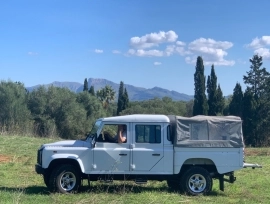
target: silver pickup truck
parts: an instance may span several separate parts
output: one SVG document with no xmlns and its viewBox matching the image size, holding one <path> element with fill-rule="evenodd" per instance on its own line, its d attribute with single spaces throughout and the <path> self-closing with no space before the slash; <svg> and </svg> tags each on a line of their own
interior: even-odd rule
<svg viewBox="0 0 270 204">
<path fill-rule="evenodd" d="M 220 190 L 224 191 L 224 180 L 233 183 L 236 179 L 234 175 L 234 171 L 247 167 L 260 168 L 261 166 L 257 164 L 250 164 L 244 163 L 244 147 L 242 131 L 242 122 L 239 117 L 231 116 L 197 116 L 188 118 L 177 116 L 155 115 L 135 114 L 137 115 L 131 115 L 103 118 L 97 120 L 94 125 L 91 131 L 85 140 L 75 140 L 61 141 L 49 144 L 44 144 L 37 150 L 37 162 L 35 169 L 38 174 L 42 174 L 46 185 L 52 192 L 59 192 L 64 193 L 77 192 L 83 179 L 87 179 L 89 183 L 92 181 L 132 180 L 139 184 L 145 183 L 149 180 L 156 180 L 161 181 L 166 180 L 169 188 L 183 192 L 190 195 L 208 194 L 212 190 L 213 178 L 218 179 Z M 119 125 L 124 126 L 126 133 L 126 140 L 123 144 L 118 142 L 118 129 Z"/>
</svg>

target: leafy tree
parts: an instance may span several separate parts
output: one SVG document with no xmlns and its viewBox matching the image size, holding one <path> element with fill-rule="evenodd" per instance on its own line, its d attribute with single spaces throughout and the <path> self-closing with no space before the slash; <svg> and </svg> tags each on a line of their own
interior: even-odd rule
<svg viewBox="0 0 270 204">
<path fill-rule="evenodd" d="M 208 111 L 208 115 L 210 115 L 214 116 L 218 114 L 217 105 L 218 105 L 217 96 L 217 77 L 215 73 L 214 66 L 215 65 L 212 65 L 211 69 L 211 73 L 209 77 L 208 75 L 207 84 L 208 102 L 209 109 Z"/>
<path fill-rule="evenodd" d="M 95 92 L 94 87 L 95 86 L 91 85 L 89 91 L 89 93 L 93 96 L 95 96 Z"/>
<path fill-rule="evenodd" d="M 13 83 L 15 82 L 9 81 L 1 81 L 0 84 L 0 110 L 1 108 L 0 115 L 0 127 L 3 132 L 5 131 L 12 134 L 18 134 L 27 133 L 29 129 L 33 128 L 32 127 L 32 124 L 30 120 L 30 112 L 27 107 L 27 93 L 25 88 L 23 84 L 19 82 Z"/>
<path fill-rule="evenodd" d="M 244 94 L 243 99 L 242 108 L 243 128 L 243 132 L 246 145 L 256 146 L 256 124 L 255 117 L 257 104 L 253 94 L 250 88 L 247 88 Z"/>
<path fill-rule="evenodd" d="M 218 85 L 216 96 L 217 100 L 216 111 L 216 115 L 223 115 L 223 111 L 225 106 L 225 99 L 223 95 L 223 93 L 220 87 L 220 85 Z"/>
<path fill-rule="evenodd" d="M 232 95 L 229 95 L 229 96 L 225 98 L 225 104 L 223 112 L 223 115 L 227 116 L 230 115 L 229 106 L 232 100 Z"/>
<path fill-rule="evenodd" d="M 125 87 L 123 98 L 124 105 L 123 106 L 123 110 L 124 110 L 129 107 L 129 98 L 128 93 L 126 88 Z"/>
<path fill-rule="evenodd" d="M 76 99 L 78 103 L 82 104 L 86 112 L 86 116 L 89 124 L 90 125 L 98 118 L 103 117 L 106 115 L 102 106 L 97 98 L 86 92 L 80 92 L 82 93 L 78 93 Z"/>
<path fill-rule="evenodd" d="M 193 112 L 194 100 L 191 100 L 187 102 L 186 105 L 186 114 L 184 116 L 188 117 L 192 117 L 193 116 Z"/>
<path fill-rule="evenodd" d="M 267 144 L 267 141 L 269 141 L 269 134 L 267 130 L 270 125 L 270 121 L 266 119 L 268 119 L 268 114 L 270 111 L 270 107 L 267 99 L 269 94 L 268 89 L 269 72 L 267 72 L 265 68 L 262 68 L 262 56 L 254 55 L 250 60 L 251 64 L 250 69 L 246 76 L 243 76 L 244 83 L 247 85 L 247 89 L 244 95 L 243 116 L 243 130 L 247 139 L 248 144 L 254 146 L 261 146 Z M 246 100 L 250 100 L 249 102 Z"/>
<path fill-rule="evenodd" d="M 111 101 L 113 101 L 115 98 L 115 92 L 111 86 L 107 85 L 105 87 L 97 91 L 96 95 L 98 99 L 102 102 L 104 108 L 107 109 Z"/>
<path fill-rule="evenodd" d="M 172 101 L 172 99 L 168 97 L 161 98 L 163 99 L 155 98 L 150 100 L 140 101 L 130 102 L 130 103 L 129 107 L 121 112 L 122 115 L 131 114 L 155 114 L 174 115 L 185 115 L 186 113 L 186 103 L 181 101 Z"/>
<path fill-rule="evenodd" d="M 84 83 L 83 91 L 88 91 L 88 83 L 87 78 L 85 78 Z"/>
<path fill-rule="evenodd" d="M 240 83 L 236 83 L 236 85 L 233 91 L 233 94 L 232 99 L 229 105 L 229 112 L 231 115 L 235 115 L 241 117 L 242 119 L 242 108 L 243 98 L 243 94 L 242 89 Z"/>
<path fill-rule="evenodd" d="M 207 115 L 208 110 L 208 106 L 206 97 L 205 92 L 205 83 L 204 68 L 203 61 L 202 57 L 199 56 L 197 59 L 196 66 L 196 70 L 194 75 L 194 79 L 195 91 L 194 98 L 193 115 Z"/>
<path fill-rule="evenodd" d="M 251 64 L 250 69 L 250 71 L 248 71 L 246 76 L 243 76 L 244 83 L 245 83 L 250 90 L 254 95 L 255 100 L 258 100 L 263 93 L 266 85 L 266 81 L 269 77 L 269 72 L 267 72 L 265 68 L 261 68 L 262 64 L 263 64 L 262 59 L 262 57 L 257 54 L 255 55 L 254 55 L 252 59 L 250 59 Z"/>
<path fill-rule="evenodd" d="M 42 87 L 38 88 L 40 89 L 35 90 L 29 94 L 29 99 L 28 106 L 32 114 L 36 129 L 37 134 L 41 136 L 50 136 L 57 135 L 63 138 L 74 139 L 81 137 L 85 135 L 86 131 L 89 131 L 89 127 L 87 119 L 87 114 L 84 106 L 76 101 L 76 94 L 65 88 L 54 87 L 52 86 L 48 88 Z"/>
</svg>

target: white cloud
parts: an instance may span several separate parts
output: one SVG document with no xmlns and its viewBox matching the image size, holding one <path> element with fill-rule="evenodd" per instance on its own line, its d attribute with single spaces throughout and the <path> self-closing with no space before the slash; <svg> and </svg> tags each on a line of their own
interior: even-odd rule
<svg viewBox="0 0 270 204">
<path fill-rule="evenodd" d="M 260 49 L 256 49 L 254 52 L 255 54 L 259 54 L 258 55 L 263 57 L 263 59 L 269 59 L 270 61 L 270 49 L 266 48 L 258 48 Z"/>
<path fill-rule="evenodd" d="M 263 57 L 263 59 L 265 59 L 270 60 L 270 36 L 262 36 L 261 38 L 255 37 L 257 38 L 253 39 L 251 43 L 246 46 L 254 50 L 254 54 L 257 54 Z"/>
<path fill-rule="evenodd" d="M 196 61 L 197 56 L 202 56 L 205 65 L 211 65 L 211 64 L 227 66 L 233 66 L 236 62 L 232 60 L 226 60 L 223 58 L 229 54 L 225 51 L 233 46 L 233 43 L 226 41 L 216 41 L 212 39 L 208 38 L 208 39 L 203 38 L 199 38 L 188 44 L 188 52 L 184 52 L 185 55 L 193 55 L 185 59 L 187 63 L 195 63 Z M 178 50 L 181 51 L 183 50 Z"/>
<path fill-rule="evenodd" d="M 161 31 L 158 33 L 153 33 L 147 34 L 141 37 L 132 37 L 130 40 L 130 46 L 137 49 L 141 49 L 150 48 L 156 46 L 157 46 L 162 43 L 167 43 L 174 42 L 177 40 L 178 36 L 174 31 L 171 30 L 167 32 Z"/>
<path fill-rule="evenodd" d="M 37 52 L 33 52 L 29 51 L 28 54 L 28 55 L 35 56 L 33 55 L 38 55 L 38 53 Z"/>
<path fill-rule="evenodd" d="M 128 55 L 133 55 L 141 57 L 160 57 L 164 56 L 164 52 L 159 50 L 145 50 L 141 49 L 137 50 L 131 49 L 128 51 Z"/>
<path fill-rule="evenodd" d="M 246 46 L 249 47 L 253 49 L 264 48 L 262 47 L 269 46 L 270 44 L 270 36 L 262 36 L 261 38 L 255 37 L 257 38 L 253 39 L 251 43 Z"/>
<path fill-rule="evenodd" d="M 187 44 L 181 41 L 177 41 L 176 44 L 176 45 L 181 46 L 185 46 Z"/>
<path fill-rule="evenodd" d="M 175 51 L 176 46 L 174 45 L 170 45 L 166 47 L 165 51 L 165 55 L 168 56 L 172 55 Z"/>
<path fill-rule="evenodd" d="M 154 62 L 154 65 L 157 66 L 161 65 L 163 63 L 159 62 Z"/>
<path fill-rule="evenodd" d="M 188 44 L 182 41 L 177 41 L 178 35 L 172 30 L 167 32 L 161 31 L 158 33 L 152 33 L 139 37 L 132 37 L 130 40 L 130 44 L 132 48 L 128 51 L 127 55 L 130 55 L 142 57 L 157 57 L 170 56 L 174 54 L 178 54 L 186 57 L 185 59 L 187 63 L 196 63 L 197 56 L 202 56 L 204 61 L 204 65 L 211 65 L 211 64 L 227 66 L 232 66 L 235 64 L 235 60 L 226 60 L 225 58 L 228 54 L 227 50 L 233 46 L 233 43 L 228 41 L 217 41 L 213 39 L 209 38 L 200 38 L 193 41 Z M 157 47 L 163 43 L 166 47 L 162 49 L 153 49 L 153 47 Z M 267 53 L 265 49 L 264 55 L 268 56 L 268 51 Z M 263 38 L 265 42 L 268 39 Z"/>
<path fill-rule="evenodd" d="M 99 54 L 103 53 L 103 50 L 97 49 L 96 48 L 94 52 Z"/>
<path fill-rule="evenodd" d="M 121 52 L 117 50 L 113 50 L 112 53 L 115 54 L 121 54 Z"/>
</svg>

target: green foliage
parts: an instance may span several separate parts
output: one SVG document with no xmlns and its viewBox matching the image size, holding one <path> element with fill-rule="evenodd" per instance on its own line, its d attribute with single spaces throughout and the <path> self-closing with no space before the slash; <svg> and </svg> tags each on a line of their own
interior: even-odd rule
<svg viewBox="0 0 270 204">
<path fill-rule="evenodd" d="M 172 99 L 168 97 L 165 97 L 161 99 L 157 98 L 151 100 L 135 102 L 130 102 L 130 107 L 121 112 L 121 115 L 136 114 L 155 114 L 174 115 L 184 115 L 186 114 L 186 110 L 185 108 L 186 104 L 185 102 L 177 101 L 172 101 Z"/>
<path fill-rule="evenodd" d="M 193 115 L 207 115 L 208 111 L 208 106 L 206 97 L 205 92 L 205 83 L 204 68 L 202 56 L 201 58 L 200 56 L 197 58 L 196 69 L 194 76 L 194 83 L 195 87 L 194 89 L 195 91 L 194 98 Z"/>
<path fill-rule="evenodd" d="M 126 88 L 124 90 L 124 84 L 121 80 L 119 88 L 118 100 L 117 105 L 117 112 L 116 114 L 118 115 L 129 106 L 129 99 L 128 94 Z"/>
<path fill-rule="evenodd" d="M 115 114 L 119 115 L 121 111 L 125 110 L 124 109 L 123 107 L 124 105 L 123 97 L 124 91 L 124 84 L 122 80 L 120 83 L 118 95 L 117 109 L 117 113 Z"/>
<path fill-rule="evenodd" d="M 255 132 L 256 126 L 256 121 L 254 121 L 255 116 L 256 114 L 256 110 L 257 104 L 252 92 L 251 89 L 247 88 L 244 94 L 242 106 L 243 113 L 242 111 L 243 125 L 243 132 L 246 146 L 247 145 L 255 146 L 257 142 L 256 141 L 256 130 Z"/>
<path fill-rule="evenodd" d="M 242 117 L 242 108 L 243 98 L 243 94 L 242 89 L 240 83 L 236 83 L 236 85 L 233 91 L 233 94 L 231 102 L 229 105 L 229 112 L 231 115 L 235 115 L 241 117 Z"/>
<path fill-rule="evenodd" d="M 19 82 L 14 83 L 10 81 L 6 82 L 7 81 L 1 81 L 0 86 L 0 127 L 3 133 L 4 132 L 13 132 L 13 134 L 19 133 L 22 132 L 26 132 L 30 129 L 32 128 L 32 124 L 30 120 L 30 112 L 27 108 L 27 93 L 23 84 Z"/>
<path fill-rule="evenodd" d="M 84 81 L 83 91 L 88 91 L 88 82 L 86 77 Z"/>
<path fill-rule="evenodd" d="M 247 89 L 244 96 L 243 103 L 243 119 L 244 121 L 243 126 L 243 130 L 246 135 L 248 145 L 256 146 L 269 145 L 270 141 L 269 129 L 270 123 L 269 116 L 270 110 L 269 101 L 269 97 L 270 91 L 268 87 L 268 83 L 270 74 L 266 70 L 266 69 L 261 67 L 263 63 L 262 62 L 262 56 L 254 55 L 252 59 L 250 59 L 251 64 L 250 69 L 246 76 L 242 77 L 244 81 L 247 86 Z"/>
<path fill-rule="evenodd" d="M 115 92 L 111 86 L 107 85 L 105 87 L 97 91 L 96 95 L 99 100 L 100 100 L 102 104 L 105 109 L 108 109 L 110 102 L 114 100 L 115 98 Z"/>
<path fill-rule="evenodd" d="M 83 104 L 78 103 L 76 100 L 76 94 L 67 89 L 50 86 L 48 89 L 41 87 L 29 94 L 29 98 L 28 107 L 32 114 L 36 129 L 36 134 L 43 136 L 47 136 L 58 135 L 63 138 L 74 138 L 82 137 L 88 130 L 89 132 L 90 125 L 87 120 L 87 112 L 84 108 Z M 90 95 L 86 91 L 85 95 L 86 94 Z"/>
<path fill-rule="evenodd" d="M 211 69 L 211 73 L 209 77 L 208 75 L 207 84 L 208 102 L 209 109 L 208 111 L 208 115 L 214 116 L 218 114 L 217 105 L 218 105 L 217 96 L 217 77 L 215 73 L 214 66 L 215 65 L 212 65 Z"/>
<path fill-rule="evenodd" d="M 86 114 L 88 126 L 93 124 L 97 118 L 100 118 L 105 116 L 106 114 L 102 106 L 97 98 L 86 92 L 80 92 L 82 93 L 78 93 L 76 99 L 78 103 L 82 104 L 86 112 Z"/>
<path fill-rule="evenodd" d="M 247 74 L 247 76 L 243 76 L 243 78 L 244 82 L 253 94 L 256 100 L 258 100 L 264 92 L 264 91 L 266 87 L 266 82 L 269 77 L 269 72 L 267 72 L 265 68 L 261 68 L 262 64 L 263 64 L 262 59 L 262 57 L 257 54 L 255 55 L 254 55 L 252 59 L 250 59 L 251 64 L 249 73 L 248 71 Z"/>
<path fill-rule="evenodd" d="M 91 85 L 89 91 L 89 93 L 93 96 L 95 96 L 95 92 L 94 87 L 95 86 Z"/>
<path fill-rule="evenodd" d="M 217 89 L 216 96 L 217 100 L 216 107 L 216 114 L 219 115 L 223 115 L 223 111 L 225 106 L 225 99 L 223 95 L 223 93 L 220 87 L 220 86 L 219 84 Z"/>
</svg>

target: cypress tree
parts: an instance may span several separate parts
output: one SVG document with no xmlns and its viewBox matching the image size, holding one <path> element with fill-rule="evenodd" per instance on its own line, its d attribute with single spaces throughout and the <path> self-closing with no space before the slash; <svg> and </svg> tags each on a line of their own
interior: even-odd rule
<svg viewBox="0 0 270 204">
<path fill-rule="evenodd" d="M 225 106 L 225 99 L 223 95 L 223 93 L 220 87 L 220 85 L 218 85 L 216 96 L 216 115 L 223 115 L 223 111 Z"/>
<path fill-rule="evenodd" d="M 217 102 L 218 104 L 217 97 L 217 77 L 215 73 L 214 66 L 215 65 L 212 65 L 211 69 L 211 73 L 209 77 L 208 75 L 207 84 L 208 102 L 209 109 L 208 111 L 208 115 L 212 115 L 213 116 L 217 115 L 218 112 L 217 107 Z"/>
<path fill-rule="evenodd" d="M 90 94 L 94 96 L 95 96 L 95 92 L 94 87 L 95 86 L 91 85 L 89 91 Z"/>
<path fill-rule="evenodd" d="M 123 96 L 123 103 L 124 101 L 123 106 L 123 110 L 127 109 L 129 106 L 129 98 L 128 93 L 126 89 L 127 88 L 125 88 Z"/>
<path fill-rule="evenodd" d="M 230 102 L 229 107 L 229 112 L 231 115 L 235 115 L 241 117 L 242 119 L 242 110 L 243 94 L 242 89 L 240 83 L 236 83 L 236 85 L 233 91 L 232 101 Z"/>
<path fill-rule="evenodd" d="M 206 97 L 205 92 L 205 83 L 204 68 L 203 61 L 202 57 L 199 56 L 197 59 L 196 66 L 196 70 L 194 76 L 194 81 L 195 89 L 194 87 L 195 92 L 194 96 L 193 115 L 207 115 L 208 111 L 208 106 Z"/>
<path fill-rule="evenodd" d="M 88 83 L 87 78 L 85 78 L 84 83 L 83 91 L 88 91 Z"/>
<path fill-rule="evenodd" d="M 124 110 L 124 103 L 123 99 L 124 93 L 124 84 L 122 80 L 120 83 L 118 95 L 117 109 L 117 113 L 115 114 L 119 115 L 122 110 Z"/>
</svg>

